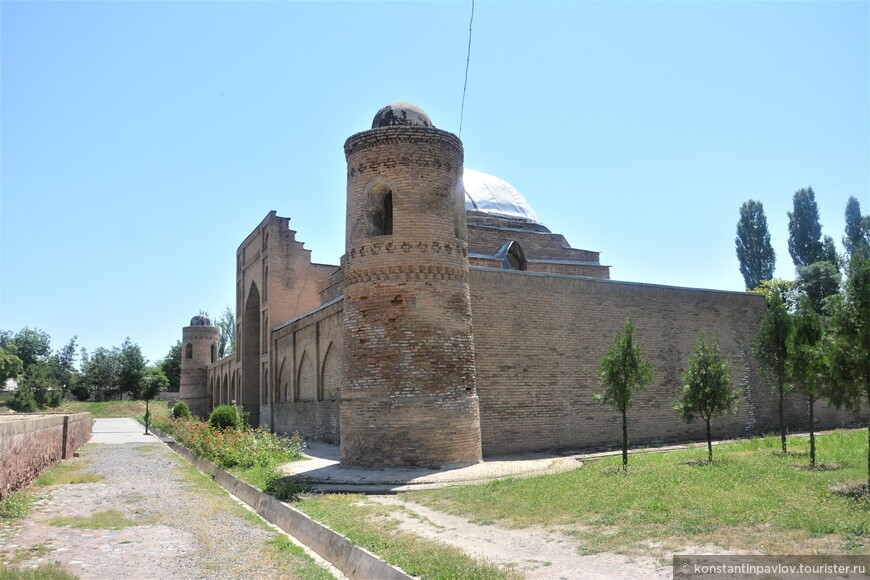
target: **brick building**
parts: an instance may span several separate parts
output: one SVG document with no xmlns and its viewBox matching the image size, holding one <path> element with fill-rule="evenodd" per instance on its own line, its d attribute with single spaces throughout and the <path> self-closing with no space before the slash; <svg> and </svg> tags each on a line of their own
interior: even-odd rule
<svg viewBox="0 0 870 580">
<path fill-rule="evenodd" d="M 270 212 L 240 245 L 236 257 L 237 351 L 215 361 L 216 334 L 198 317 L 184 331 L 182 397 L 201 413 L 219 404 L 235 401 L 249 413 L 252 424 L 341 444 L 342 461 L 350 464 L 442 466 L 473 463 L 485 456 L 525 451 L 578 448 L 619 443 L 621 427 L 616 413 L 593 402 L 600 360 L 629 315 L 634 319 L 637 340 L 653 367 L 654 383 L 636 398 L 631 414 L 631 432 L 634 443 L 702 438 L 701 425 L 685 425 L 672 409 L 688 359 L 701 332 L 717 337 L 734 381 L 743 391 L 739 414 L 716 421 L 716 436 L 735 436 L 772 431 L 777 423 L 776 399 L 760 378 L 749 348 L 766 308 L 761 295 L 612 281 L 597 252 L 572 248 L 563 236 L 544 227 L 526 200 L 507 182 L 463 167 L 463 147 L 457 136 L 434 127 L 422 109 L 400 102 L 377 112 L 371 129 L 351 136 L 345 143 L 347 166 L 346 249 L 339 266 L 315 264 L 289 227 L 289 220 Z M 786 405 L 793 425 L 805 423 L 806 401 L 794 396 Z M 824 407 L 815 412 L 820 428 L 849 418 Z"/>
</svg>

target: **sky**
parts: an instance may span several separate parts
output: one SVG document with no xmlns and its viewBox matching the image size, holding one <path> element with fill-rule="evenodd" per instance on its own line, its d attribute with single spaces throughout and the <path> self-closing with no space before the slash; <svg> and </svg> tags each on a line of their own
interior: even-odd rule
<svg viewBox="0 0 870 580">
<path fill-rule="evenodd" d="M 517 187 L 551 231 L 563 234 L 573 247 L 599 251 L 616 280 L 739 291 L 744 289 L 733 244 L 740 205 L 751 198 L 763 202 L 777 259 L 776 276 L 791 279 L 795 273 L 787 248 L 787 213 L 798 188 L 814 187 L 824 234 L 832 236 L 841 250 L 846 201 L 853 195 L 870 214 L 870 55 L 868 2 L 475 2 L 468 60 L 471 2 L 3 2 L 0 14 L 0 329 L 41 328 L 58 349 L 74 335 L 86 349 L 118 346 L 129 336 L 152 362 L 163 357 L 200 309 L 215 317 L 234 301 L 235 250 L 271 209 L 286 217 L 317 263 L 337 264 L 343 252 L 346 173 L 343 145 L 348 136 L 370 128 L 373 115 L 386 104 L 407 100 L 425 109 L 438 128 L 462 134 L 466 166 L 502 178 Z"/>
</svg>

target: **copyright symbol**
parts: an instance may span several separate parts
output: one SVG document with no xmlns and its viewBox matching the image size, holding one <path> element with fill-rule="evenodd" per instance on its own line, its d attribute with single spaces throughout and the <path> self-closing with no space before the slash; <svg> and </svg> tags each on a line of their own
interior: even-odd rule
<svg viewBox="0 0 870 580">
<path fill-rule="evenodd" d="M 681 571 L 684 573 L 688 573 L 690 568 L 688 564 L 687 563 L 683 563 L 681 566 Z"/>
</svg>

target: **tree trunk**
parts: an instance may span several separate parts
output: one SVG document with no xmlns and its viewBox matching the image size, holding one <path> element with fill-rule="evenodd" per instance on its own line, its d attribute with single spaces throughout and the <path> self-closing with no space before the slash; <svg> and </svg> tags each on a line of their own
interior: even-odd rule
<svg viewBox="0 0 870 580">
<path fill-rule="evenodd" d="M 811 396 L 808 397 L 809 404 L 810 442 L 810 459 L 811 467 L 815 468 L 816 464 L 815 444 L 814 425 L 814 398 Z"/>
<path fill-rule="evenodd" d="M 781 446 L 783 455 L 787 455 L 786 430 L 784 420 L 784 387 L 780 379 L 778 387 L 779 391 L 779 426 L 781 437 Z"/>
<path fill-rule="evenodd" d="M 710 420 L 707 420 L 706 423 L 707 436 L 708 452 L 708 463 L 713 463 L 712 444 L 711 431 Z"/>
<path fill-rule="evenodd" d="M 870 424 L 868 424 L 868 485 L 868 490 L 870 490 Z"/>
<path fill-rule="evenodd" d="M 623 408 L 622 415 L 622 430 L 623 434 L 622 447 L 622 455 L 623 471 L 627 472 L 628 456 L 628 441 L 627 418 L 627 411 Z"/>
</svg>

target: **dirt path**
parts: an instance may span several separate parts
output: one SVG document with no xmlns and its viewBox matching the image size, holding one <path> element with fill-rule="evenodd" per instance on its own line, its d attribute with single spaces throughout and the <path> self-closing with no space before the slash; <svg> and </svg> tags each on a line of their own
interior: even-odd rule
<svg viewBox="0 0 870 580">
<path fill-rule="evenodd" d="M 5 565 L 25 569 L 52 562 L 58 562 L 68 571 L 82 578 L 106 579 L 189 578 L 292 578 L 331 577 L 300 550 L 280 549 L 271 544 L 279 533 L 242 506 L 215 484 L 197 472 L 156 439 L 147 437 L 144 442 L 133 435 L 127 435 L 117 426 L 95 429 L 95 440 L 109 440 L 102 443 L 91 443 L 81 449 L 80 473 L 95 473 L 105 478 L 101 481 L 32 488 L 39 498 L 28 519 L 0 523 L 0 573 Z M 120 529 L 59 525 L 55 518 L 87 518 L 110 510 L 120 511 Z M 134 422 L 136 430 L 141 434 L 141 427 Z"/>
<path fill-rule="evenodd" d="M 657 559 L 649 557 L 630 557 L 613 554 L 580 555 L 572 538 L 562 532 L 535 528 L 514 530 L 491 525 L 477 525 L 457 516 L 446 514 L 396 496 L 369 496 L 370 500 L 386 505 L 403 507 L 389 515 L 399 521 L 401 530 L 411 532 L 426 538 L 456 546 L 469 554 L 502 565 L 512 566 L 527 579 L 569 579 L 606 578 L 614 580 L 645 578 L 672 578 L 671 566 L 662 566 Z"/>
</svg>

